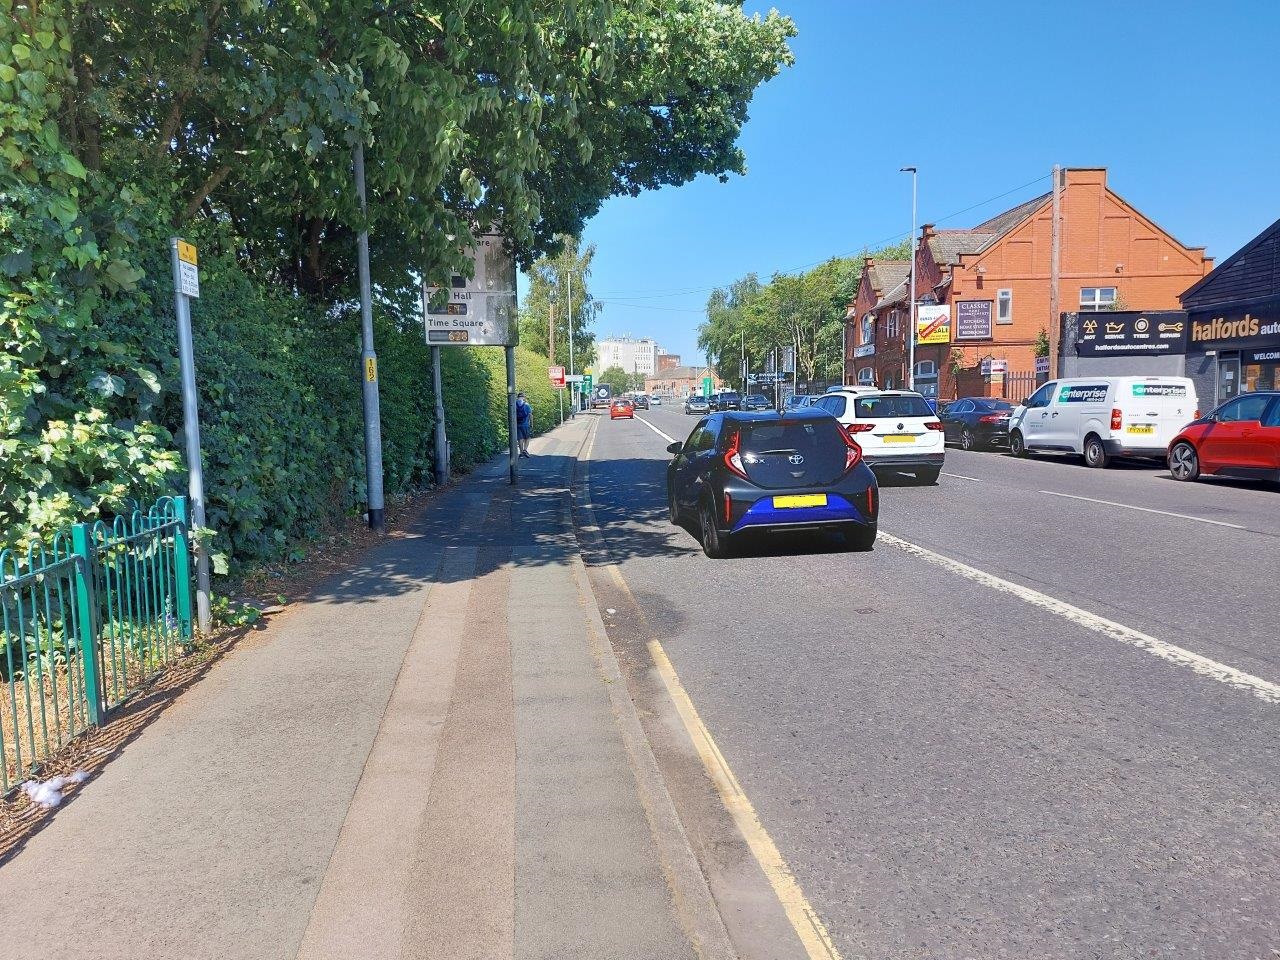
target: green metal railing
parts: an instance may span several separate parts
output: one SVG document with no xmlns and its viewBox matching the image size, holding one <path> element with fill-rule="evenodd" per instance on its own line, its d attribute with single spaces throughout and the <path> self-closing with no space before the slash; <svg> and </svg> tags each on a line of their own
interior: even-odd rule
<svg viewBox="0 0 1280 960">
<path fill-rule="evenodd" d="M 35 543 L 23 554 L 0 549 L 0 788 L 2 794 L 62 745 L 87 728 L 101 723 L 106 712 L 119 705 L 175 656 L 192 635 L 187 504 L 185 498 L 163 498 L 145 512 L 138 510 L 107 523 L 77 524 L 55 536 L 49 548 Z"/>
</svg>

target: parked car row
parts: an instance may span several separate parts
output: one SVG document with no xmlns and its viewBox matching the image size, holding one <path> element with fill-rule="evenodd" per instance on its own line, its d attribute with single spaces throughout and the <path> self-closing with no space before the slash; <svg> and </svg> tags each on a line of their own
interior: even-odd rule
<svg viewBox="0 0 1280 960">
<path fill-rule="evenodd" d="M 1167 463 L 1173 478 L 1189 482 L 1205 474 L 1280 482 L 1280 391 L 1257 391 L 1232 398 L 1202 417 L 1194 383 L 1183 376 L 1063 378 L 1045 383 L 1022 404 L 981 397 L 961 398 L 945 405 L 939 415 L 945 440 L 968 450 L 1007 447 L 1016 458 L 1042 454 L 1075 454 L 1091 467 L 1104 468 L 1116 457 L 1153 459 Z"/>
</svg>

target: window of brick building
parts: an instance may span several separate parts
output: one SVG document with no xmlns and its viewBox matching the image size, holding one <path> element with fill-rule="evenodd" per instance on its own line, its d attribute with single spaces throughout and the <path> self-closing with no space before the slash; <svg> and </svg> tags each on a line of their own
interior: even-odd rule
<svg viewBox="0 0 1280 960">
<path fill-rule="evenodd" d="M 1082 288 L 1080 295 L 1080 311 L 1101 311 L 1114 309 L 1117 298 L 1117 289 L 1113 287 L 1099 287 L 1095 288 Z"/>
<path fill-rule="evenodd" d="M 1001 324 L 1010 324 L 1013 322 L 1012 313 L 1012 289 L 1005 288 L 998 290 L 997 297 L 997 322 Z"/>
</svg>

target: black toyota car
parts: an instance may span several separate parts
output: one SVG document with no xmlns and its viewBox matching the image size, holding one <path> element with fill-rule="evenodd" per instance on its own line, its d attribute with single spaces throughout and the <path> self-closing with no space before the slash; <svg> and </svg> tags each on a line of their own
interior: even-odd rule
<svg viewBox="0 0 1280 960">
<path fill-rule="evenodd" d="M 715 412 L 701 419 L 685 442 L 674 442 L 666 449 L 675 455 L 667 470 L 669 514 L 674 523 L 690 523 L 699 536 L 706 554 L 712 558 L 728 555 L 734 541 L 753 533 L 828 531 L 841 533 L 849 546 L 862 550 L 871 549 L 877 533 L 878 491 L 876 478 L 863 461 L 861 448 L 832 415 L 823 410 L 808 408 L 784 413 Z"/>
</svg>

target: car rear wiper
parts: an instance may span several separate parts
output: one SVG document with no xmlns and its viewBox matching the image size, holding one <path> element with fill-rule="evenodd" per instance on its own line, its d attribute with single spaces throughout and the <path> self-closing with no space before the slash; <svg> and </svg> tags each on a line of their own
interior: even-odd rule
<svg viewBox="0 0 1280 960">
<path fill-rule="evenodd" d="M 776 449 L 759 451 L 760 454 L 790 454 L 798 452 L 793 448 L 785 448 L 783 449 Z"/>
</svg>

